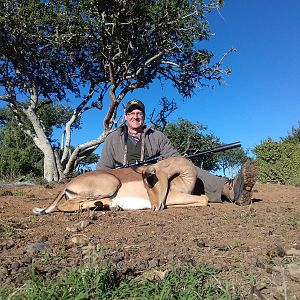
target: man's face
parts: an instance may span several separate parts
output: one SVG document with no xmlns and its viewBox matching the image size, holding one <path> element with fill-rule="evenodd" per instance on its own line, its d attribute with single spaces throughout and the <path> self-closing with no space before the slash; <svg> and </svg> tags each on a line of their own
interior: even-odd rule
<svg viewBox="0 0 300 300">
<path fill-rule="evenodd" d="M 138 109 L 135 109 L 130 112 L 128 112 L 125 116 L 126 122 L 127 120 L 128 128 L 133 130 L 137 130 L 143 126 L 144 124 L 144 115 L 142 111 Z"/>
</svg>

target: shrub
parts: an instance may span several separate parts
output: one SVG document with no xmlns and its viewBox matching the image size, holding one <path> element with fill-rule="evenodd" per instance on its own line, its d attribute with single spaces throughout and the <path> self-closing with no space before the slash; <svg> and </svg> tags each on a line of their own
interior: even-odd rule
<svg viewBox="0 0 300 300">
<path fill-rule="evenodd" d="M 264 141 L 259 145 L 255 147 L 254 152 L 256 155 L 256 161 L 259 171 L 258 176 L 258 180 L 262 183 L 269 183 L 292 184 L 299 184 L 300 180 L 300 148 L 298 144 L 291 142 L 287 141 L 275 142 L 270 138 Z"/>
</svg>

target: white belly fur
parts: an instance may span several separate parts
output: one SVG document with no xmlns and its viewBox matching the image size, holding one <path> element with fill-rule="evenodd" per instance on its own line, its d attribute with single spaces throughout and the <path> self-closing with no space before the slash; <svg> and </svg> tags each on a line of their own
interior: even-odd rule
<svg viewBox="0 0 300 300">
<path fill-rule="evenodd" d="M 112 202 L 116 204 L 124 210 L 136 210 L 151 209 L 151 205 L 149 200 L 147 199 L 142 198 L 138 197 L 120 197 L 116 196 L 118 197 L 112 199 Z"/>
</svg>

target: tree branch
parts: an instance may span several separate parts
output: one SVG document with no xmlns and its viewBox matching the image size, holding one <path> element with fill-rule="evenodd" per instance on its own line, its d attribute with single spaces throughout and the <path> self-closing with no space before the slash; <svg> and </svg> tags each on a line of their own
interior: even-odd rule
<svg viewBox="0 0 300 300">
<path fill-rule="evenodd" d="M 66 124 L 64 132 L 65 137 L 63 145 L 61 145 L 63 148 L 63 152 L 61 160 L 61 164 L 62 162 L 63 166 L 69 154 L 71 143 L 71 128 L 74 123 L 80 116 L 83 112 L 84 109 L 86 105 L 90 100 L 93 96 L 95 91 L 95 84 L 96 83 L 92 82 L 88 94 L 85 98 L 77 107 L 74 111 L 70 119 Z"/>
</svg>

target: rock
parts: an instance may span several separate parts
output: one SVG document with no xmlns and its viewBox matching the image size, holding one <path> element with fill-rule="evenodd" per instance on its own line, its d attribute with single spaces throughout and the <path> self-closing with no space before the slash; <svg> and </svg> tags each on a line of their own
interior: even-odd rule
<svg viewBox="0 0 300 300">
<path fill-rule="evenodd" d="M 300 244 L 295 243 L 293 248 L 298 249 L 296 250 L 300 250 Z"/>
<path fill-rule="evenodd" d="M 66 231 L 73 232 L 74 233 L 78 232 L 78 231 L 76 227 L 66 227 Z"/>
<path fill-rule="evenodd" d="M 23 284 L 26 279 L 26 275 L 24 274 L 17 274 L 15 281 L 15 285 L 18 286 L 24 285 Z"/>
<path fill-rule="evenodd" d="M 98 218 L 98 216 L 94 210 L 91 210 L 89 213 L 89 218 L 92 220 L 97 220 Z"/>
<path fill-rule="evenodd" d="M 148 265 L 150 269 L 155 268 L 159 266 L 159 260 L 156 258 L 154 258 L 148 261 Z"/>
<path fill-rule="evenodd" d="M 124 260 L 124 253 L 117 253 L 117 254 L 111 257 L 111 261 L 115 264 L 119 263 L 120 261 Z"/>
<path fill-rule="evenodd" d="M 295 256 L 300 256 L 300 249 L 292 248 L 286 251 L 287 256 L 288 255 Z"/>
<path fill-rule="evenodd" d="M 87 236 L 83 235 L 75 235 L 77 236 L 73 236 L 71 239 L 71 242 L 77 245 L 84 246 L 82 245 L 87 245 L 89 242 L 89 238 Z"/>
<path fill-rule="evenodd" d="M 6 279 L 6 275 L 5 275 L 1 273 L 0 274 L 0 282 L 4 282 Z"/>
<path fill-rule="evenodd" d="M 85 220 L 83 221 L 79 221 L 81 222 L 77 223 L 71 227 L 67 227 L 66 230 L 70 232 L 79 232 L 81 231 L 88 226 L 91 222 L 89 220 Z"/>
<path fill-rule="evenodd" d="M 7 240 L 5 247 L 6 245 L 6 249 L 10 249 L 15 246 L 15 242 L 13 240 L 9 240 L 8 242 Z"/>
<path fill-rule="evenodd" d="M 88 243 L 87 245 L 82 247 L 82 255 L 86 257 L 84 258 L 89 258 L 89 256 L 91 256 L 95 251 L 95 245 L 91 244 L 93 243 Z"/>
<path fill-rule="evenodd" d="M 42 236 L 40 240 L 40 242 L 44 243 L 48 241 L 48 237 L 46 236 Z"/>
<path fill-rule="evenodd" d="M 5 276 L 8 275 L 8 268 L 6 267 L 0 267 L 0 276 L 3 275 Z"/>
<path fill-rule="evenodd" d="M 17 273 L 19 271 L 12 269 L 10 273 L 10 275 L 14 277 Z"/>
<path fill-rule="evenodd" d="M 152 281 L 163 280 L 166 276 L 168 273 L 168 271 L 167 270 L 163 271 L 155 270 L 150 270 L 152 271 L 148 271 L 143 274 L 142 275 L 141 277 L 150 281 Z"/>
<path fill-rule="evenodd" d="M 10 283 L 11 285 L 11 278 L 10 277 L 6 277 L 5 282 L 5 284 L 9 285 Z"/>
<path fill-rule="evenodd" d="M 201 248 L 203 247 L 207 247 L 206 246 L 205 242 L 201 239 L 195 238 L 197 239 L 192 240 L 196 243 L 196 245 Z"/>
<path fill-rule="evenodd" d="M 279 257 L 283 257 L 287 254 L 286 253 L 283 247 L 279 245 L 276 245 L 276 252 Z"/>
<path fill-rule="evenodd" d="M 45 243 L 33 243 L 26 246 L 26 252 L 32 252 L 30 253 L 37 252 L 48 249 L 49 247 L 49 245 Z"/>
<path fill-rule="evenodd" d="M 83 220 L 85 221 L 80 221 L 79 223 L 75 224 L 80 232 L 82 230 L 85 228 L 92 223 L 88 220 Z"/>
<path fill-rule="evenodd" d="M 146 261 L 141 261 L 138 266 L 138 270 L 140 271 L 144 271 L 143 272 L 148 269 L 148 262 Z"/>
<path fill-rule="evenodd" d="M 13 193 L 11 191 L 5 190 L 7 191 L 3 191 L 0 195 L 1 196 L 13 196 Z"/>
<path fill-rule="evenodd" d="M 279 245 L 274 246 L 269 249 L 266 254 L 271 258 L 278 257 L 283 257 L 287 254 L 286 253 L 283 247 Z"/>
<path fill-rule="evenodd" d="M 21 259 L 21 263 L 26 264 L 31 264 L 32 262 L 32 257 L 28 257 L 30 256 L 26 257 L 25 257 Z"/>
<path fill-rule="evenodd" d="M 295 280 L 296 281 L 300 282 L 300 265 L 295 263 L 291 263 L 291 264 L 286 265 L 287 273 L 291 279 Z"/>
<path fill-rule="evenodd" d="M 11 270 L 13 270 L 17 271 L 20 267 L 20 263 L 17 261 L 13 261 L 11 265 Z"/>
<path fill-rule="evenodd" d="M 267 267 L 266 270 L 266 271 L 268 274 L 272 274 L 273 273 L 273 269 L 271 267 Z"/>
</svg>

